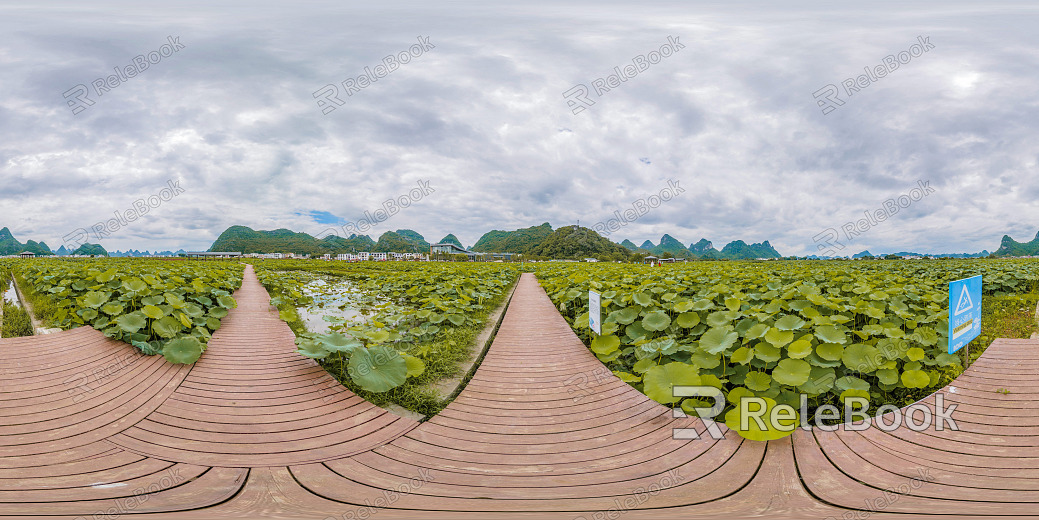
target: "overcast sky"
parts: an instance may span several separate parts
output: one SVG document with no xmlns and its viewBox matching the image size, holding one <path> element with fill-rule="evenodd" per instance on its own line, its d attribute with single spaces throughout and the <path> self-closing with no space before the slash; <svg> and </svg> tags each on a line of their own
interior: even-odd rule
<svg viewBox="0 0 1039 520">
<path fill-rule="evenodd" d="M 1039 231 L 1039 30 L 1039 5 L 1034 2 L 566 2 L 285 2 L 98 2 L 0 3 L 0 222 L 20 240 L 43 240 L 55 250 L 69 233 L 124 212 L 173 183 L 184 191 L 99 240 L 107 249 L 205 249 L 229 225 L 319 233 L 376 211 L 385 199 L 406 196 L 424 180 L 433 191 L 368 232 L 374 238 L 386 230 L 413 228 L 432 242 L 452 232 L 469 246 L 489 229 L 596 223 L 677 181 L 684 192 L 609 235 L 612 240 L 657 241 L 666 232 L 687 245 L 705 237 L 719 248 L 731 240 L 769 241 L 783 254 L 818 254 L 814 236 L 835 227 L 846 254 L 862 251 L 973 252 L 997 248 L 1003 233 L 1025 242 Z M 918 186 L 924 180 L 934 191 L 881 222 L 864 224 L 849 241 L 840 228 Z M 843 82 L 918 44 L 921 36 L 934 47 L 847 96 Z M 595 93 L 593 82 L 670 42 L 683 46 L 607 92 Z M 428 38 L 418 57 L 349 96 L 341 83 L 373 69 L 388 55 L 406 52 Z M 94 83 L 153 51 L 172 53 L 134 76 L 96 95 Z M 590 88 L 589 105 L 575 115 L 562 94 L 580 83 Z M 324 115 L 313 93 L 336 84 L 342 104 Z M 825 115 L 813 94 L 835 83 L 841 104 Z M 89 89 L 78 115 L 67 103 L 66 93 L 81 83 Z"/>
</svg>

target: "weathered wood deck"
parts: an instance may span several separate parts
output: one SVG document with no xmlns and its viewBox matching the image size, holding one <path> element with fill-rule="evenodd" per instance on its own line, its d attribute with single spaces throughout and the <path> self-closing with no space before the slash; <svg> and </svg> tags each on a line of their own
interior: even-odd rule
<svg viewBox="0 0 1039 520">
<path fill-rule="evenodd" d="M 293 334 L 269 306 L 267 294 L 248 267 L 233 309 L 200 361 L 191 367 L 169 365 L 160 357 L 145 357 L 87 327 L 47 336 L 0 341 L 0 515 L 135 516 L 154 518 L 566 518 L 821 518 L 909 517 L 925 513 L 956 517 L 1039 515 L 1039 377 L 1038 340 L 997 340 L 977 363 L 941 393 L 960 406 L 954 415 L 961 431 L 799 431 L 791 437 L 769 443 L 746 441 L 729 431 L 724 440 L 673 440 L 672 428 L 705 429 L 700 419 L 678 418 L 610 374 L 572 332 L 531 274 L 523 275 L 497 336 L 471 383 L 442 413 L 421 424 L 385 412 L 339 386 L 313 361 L 294 354 Z"/>
</svg>

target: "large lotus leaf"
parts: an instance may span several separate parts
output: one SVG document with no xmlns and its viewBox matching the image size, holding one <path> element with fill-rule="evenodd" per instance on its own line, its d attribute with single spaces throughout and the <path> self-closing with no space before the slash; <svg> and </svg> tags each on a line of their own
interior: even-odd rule
<svg viewBox="0 0 1039 520">
<path fill-rule="evenodd" d="M 648 335 L 648 333 L 642 325 L 641 322 L 635 322 L 625 327 L 625 332 L 628 337 L 633 340 L 637 340 L 642 338 Z"/>
<path fill-rule="evenodd" d="M 670 404 L 678 402 L 683 398 L 672 396 L 672 386 L 699 386 L 701 382 L 696 366 L 678 362 L 672 362 L 665 365 L 657 365 L 649 368 L 643 375 L 644 393 L 650 398 L 662 404 Z"/>
<path fill-rule="evenodd" d="M 683 300 L 674 302 L 673 310 L 680 313 L 684 313 L 691 310 L 693 307 L 693 302 L 688 300 Z"/>
<path fill-rule="evenodd" d="M 237 303 L 234 298 L 228 295 L 224 295 L 217 298 L 217 304 L 221 307 L 227 309 L 237 308 Z"/>
<path fill-rule="evenodd" d="M 804 339 L 800 339 L 793 342 L 787 346 L 787 354 L 792 358 L 801 359 L 807 356 L 813 352 L 813 348 L 810 341 Z"/>
<path fill-rule="evenodd" d="M 710 309 L 714 307 L 714 302 L 709 299 L 700 299 L 693 303 L 692 309 L 698 311 Z"/>
<path fill-rule="evenodd" d="M 82 301 L 85 306 L 96 309 L 100 307 L 109 301 L 110 297 L 107 293 L 95 291 L 91 291 L 85 295 Z"/>
<path fill-rule="evenodd" d="M 881 384 L 892 385 L 896 384 L 899 380 L 899 372 L 895 369 L 882 369 L 876 371 L 874 375 L 876 375 Z"/>
<path fill-rule="evenodd" d="M 878 350 L 870 345 L 862 344 L 853 344 L 844 349 L 841 359 L 847 369 L 859 372 L 868 373 L 875 371 L 881 357 Z"/>
<path fill-rule="evenodd" d="M 142 299 L 141 304 L 148 306 L 156 306 L 164 302 L 164 297 L 157 295 L 152 295 L 154 296 L 149 296 Z"/>
<path fill-rule="evenodd" d="M 945 352 L 944 352 L 935 357 L 935 360 L 938 366 L 946 367 L 947 366 L 960 365 L 961 363 L 959 356 Z"/>
<path fill-rule="evenodd" d="M 373 343 L 383 343 L 391 339 L 391 332 L 384 330 L 380 329 L 378 330 L 371 331 L 368 335 L 369 340 Z"/>
<path fill-rule="evenodd" d="M 299 342 L 297 352 L 304 356 L 316 359 L 322 359 L 328 356 L 330 352 L 326 350 L 321 342 L 314 339 L 304 339 Z"/>
<path fill-rule="evenodd" d="M 729 311 L 716 311 L 708 314 L 706 321 L 707 324 L 712 327 L 718 327 L 730 325 L 732 320 L 732 317 Z"/>
<path fill-rule="evenodd" d="M 613 374 L 623 381 L 629 383 L 636 383 L 642 380 L 641 376 L 638 376 L 627 372 L 613 371 Z"/>
<path fill-rule="evenodd" d="M 641 292 L 633 294 L 632 298 L 635 303 L 643 307 L 653 305 L 653 299 L 652 295 L 644 292 Z"/>
<path fill-rule="evenodd" d="M 756 441 L 776 440 L 791 435 L 797 427 L 799 421 L 796 409 L 787 407 L 782 408 L 783 413 L 776 409 L 778 403 L 773 399 L 767 397 L 755 398 L 747 398 L 740 399 L 738 404 L 725 415 L 725 424 L 731 429 L 746 439 Z"/>
<path fill-rule="evenodd" d="M 730 403 L 735 405 L 739 403 L 742 398 L 747 397 L 751 397 L 755 396 L 754 392 L 744 387 L 734 387 L 726 396 L 726 400 Z"/>
<path fill-rule="evenodd" d="M 316 339 L 321 342 L 323 347 L 330 352 L 351 352 L 363 346 L 361 342 L 354 338 L 338 332 L 333 332 L 329 334 L 320 336 Z"/>
<path fill-rule="evenodd" d="M 129 293 L 132 297 L 136 297 L 143 293 L 149 291 L 149 286 L 140 279 L 134 278 L 129 280 L 123 281 L 121 286 L 125 293 Z"/>
<path fill-rule="evenodd" d="M 643 374 L 648 370 L 654 366 L 657 366 L 657 359 L 654 357 L 648 357 L 640 360 L 636 362 L 632 365 L 632 370 L 638 373 Z"/>
<path fill-rule="evenodd" d="M 920 370 L 906 370 L 901 375 L 901 382 L 908 388 L 924 388 L 930 385 L 930 377 L 927 372 Z"/>
<path fill-rule="evenodd" d="M 697 351 L 691 355 L 690 360 L 692 363 L 703 369 L 712 369 L 718 367 L 721 362 L 721 358 L 720 354 L 711 354 L 701 351 Z"/>
<path fill-rule="evenodd" d="M 773 379 L 781 384 L 792 386 L 798 386 L 808 381 L 811 371 L 811 365 L 807 362 L 800 359 L 788 359 L 781 360 L 773 370 L 771 374 Z"/>
<path fill-rule="evenodd" d="M 133 312 L 117 317 L 115 320 L 116 324 L 124 331 L 134 333 L 147 325 L 147 321 L 144 315 L 139 312 Z"/>
<path fill-rule="evenodd" d="M 842 359 L 844 349 L 840 344 L 832 343 L 823 343 L 816 346 L 816 352 L 820 358 L 830 361 L 837 361 Z"/>
<path fill-rule="evenodd" d="M 425 363 L 420 358 L 406 354 L 402 357 L 404 357 L 407 369 L 406 377 L 416 377 L 422 375 L 425 371 Z"/>
<path fill-rule="evenodd" d="M 131 342 L 133 346 L 137 347 L 143 354 L 148 355 L 154 355 L 162 353 L 162 348 L 157 349 L 151 344 L 144 341 L 132 340 Z"/>
<path fill-rule="evenodd" d="M 142 313 L 149 318 L 154 319 L 159 319 L 166 315 L 161 308 L 153 305 L 145 305 L 141 310 Z"/>
<path fill-rule="evenodd" d="M 107 271 L 96 276 L 96 281 L 103 283 L 107 283 L 113 280 L 116 276 L 116 272 L 113 268 Z"/>
<path fill-rule="evenodd" d="M 620 343 L 620 338 L 615 335 L 603 335 L 595 338 L 591 343 L 591 350 L 597 354 L 608 355 L 618 350 Z"/>
<path fill-rule="evenodd" d="M 89 308 L 85 308 L 87 309 L 82 309 L 77 312 L 83 319 L 88 321 L 93 320 L 98 317 L 98 313 L 95 309 Z"/>
<path fill-rule="evenodd" d="M 670 317 L 665 312 L 659 311 L 655 311 L 647 314 L 642 321 L 643 328 L 648 331 L 660 331 L 665 329 L 670 325 L 671 321 Z"/>
<path fill-rule="evenodd" d="M 836 380 L 834 384 L 838 388 L 842 390 L 857 389 L 867 391 L 869 390 L 870 384 L 862 379 L 852 376 L 845 376 Z"/>
<path fill-rule="evenodd" d="M 163 338 L 172 338 L 178 334 L 183 329 L 183 325 L 177 319 L 170 316 L 166 316 L 157 321 L 153 322 L 152 329 L 156 334 Z"/>
<path fill-rule="evenodd" d="M 754 357 L 754 352 L 751 348 L 745 347 L 740 347 L 734 352 L 730 358 L 731 362 L 742 364 L 740 365 L 745 365 L 751 362 Z"/>
<path fill-rule="evenodd" d="M 700 317 L 698 313 L 694 312 L 684 312 L 677 317 L 676 321 L 679 326 L 685 328 L 691 328 L 695 326 L 700 323 Z"/>
<path fill-rule="evenodd" d="M 738 338 L 738 334 L 725 327 L 715 327 L 710 329 L 701 336 L 699 342 L 700 347 L 706 352 L 713 354 L 717 354 L 724 351 L 734 344 Z"/>
<path fill-rule="evenodd" d="M 171 363 L 175 363 L 188 364 L 196 362 L 200 357 L 203 351 L 203 345 L 195 337 L 182 337 L 170 341 L 164 345 L 162 350 L 164 358 Z"/>
<path fill-rule="evenodd" d="M 918 361 L 923 359 L 926 355 L 925 351 L 918 347 L 914 347 L 907 350 L 907 356 L 910 361 Z"/>
<path fill-rule="evenodd" d="M 798 389 L 807 394 L 815 395 L 829 392 L 833 387 L 836 377 L 834 369 L 832 368 L 819 367 L 813 366 L 808 381 L 798 386 Z"/>
<path fill-rule="evenodd" d="M 765 391 L 769 389 L 771 385 L 772 377 L 768 374 L 764 372 L 754 371 L 747 374 L 744 381 L 744 385 L 748 388 L 755 391 Z"/>
<path fill-rule="evenodd" d="M 111 302 L 106 304 L 101 307 L 101 311 L 108 315 L 113 316 L 120 315 L 124 311 L 124 307 L 122 304 Z"/>
<path fill-rule="evenodd" d="M 780 349 L 765 342 L 758 342 L 754 348 L 755 357 L 769 363 L 779 360 L 782 356 L 782 352 Z"/>
<path fill-rule="evenodd" d="M 766 334 L 771 328 L 766 324 L 760 323 L 751 327 L 747 332 L 745 336 L 746 339 L 756 339 L 760 338 Z"/>
<path fill-rule="evenodd" d="M 610 316 L 614 317 L 616 322 L 625 325 L 629 325 L 638 317 L 640 312 L 639 307 L 627 307 L 623 309 L 611 312 Z"/>
<path fill-rule="evenodd" d="M 781 318 L 775 322 L 775 327 L 782 331 L 790 331 L 800 329 L 806 325 L 805 321 L 794 315 L 788 315 Z"/>
<path fill-rule="evenodd" d="M 823 325 L 816 328 L 815 334 L 817 338 L 826 343 L 843 344 L 847 343 L 848 339 L 845 333 L 841 331 L 836 327 L 832 325 Z"/>
<path fill-rule="evenodd" d="M 404 383 L 407 377 L 407 361 L 395 350 L 382 345 L 363 349 L 359 349 L 352 354 L 347 368 L 351 379 L 364 390 L 378 393 L 385 392 Z"/>
<path fill-rule="evenodd" d="M 793 339 L 793 332 L 789 331 L 783 331 L 773 327 L 764 335 L 764 339 L 775 347 L 780 348 L 791 342 Z"/>
</svg>

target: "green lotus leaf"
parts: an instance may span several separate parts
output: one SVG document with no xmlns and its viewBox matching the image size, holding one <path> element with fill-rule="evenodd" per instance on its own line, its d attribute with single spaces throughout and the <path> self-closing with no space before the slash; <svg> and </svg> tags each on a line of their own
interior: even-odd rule
<svg viewBox="0 0 1039 520">
<path fill-rule="evenodd" d="M 613 374 L 623 381 L 629 383 L 636 383 L 641 381 L 642 377 L 627 372 L 613 371 Z"/>
<path fill-rule="evenodd" d="M 959 356 L 945 352 L 943 352 L 935 357 L 936 364 L 941 367 L 945 367 L 957 365 L 961 365 L 961 361 Z"/>
<path fill-rule="evenodd" d="M 869 383 L 859 378 L 852 376 L 845 376 L 838 379 L 834 382 L 835 386 L 841 390 L 856 389 L 868 391 L 870 386 Z"/>
<path fill-rule="evenodd" d="M 869 345 L 863 344 L 854 344 L 845 348 L 841 356 L 842 361 L 848 370 L 852 370 L 858 372 L 869 373 L 876 370 L 878 361 L 881 357 L 879 351 L 875 348 Z"/>
<path fill-rule="evenodd" d="M 732 319 L 729 311 L 716 311 L 708 314 L 706 321 L 707 324 L 712 327 L 719 327 L 729 325 L 731 324 Z"/>
<path fill-rule="evenodd" d="M 152 323 L 152 330 L 159 336 L 163 338 L 172 338 L 178 334 L 179 334 L 183 327 L 179 320 L 170 316 L 166 316 Z"/>
<path fill-rule="evenodd" d="M 648 331 L 660 331 L 666 329 L 671 323 L 671 319 L 665 312 L 659 311 L 656 311 L 649 313 L 643 318 L 642 323 L 643 328 Z"/>
<path fill-rule="evenodd" d="M 891 385 L 896 384 L 899 380 L 899 372 L 895 369 L 880 369 L 882 370 L 877 370 L 874 374 L 882 384 Z"/>
<path fill-rule="evenodd" d="M 122 314 L 124 307 L 122 304 L 116 303 L 107 303 L 101 307 L 101 311 L 108 315 L 113 316 Z"/>
<path fill-rule="evenodd" d="M 330 353 L 320 341 L 312 339 L 304 339 L 299 342 L 297 352 L 303 356 L 315 359 L 325 359 Z"/>
<path fill-rule="evenodd" d="M 737 405 L 725 415 L 725 424 L 745 439 L 756 441 L 765 441 L 778 439 L 791 435 L 799 424 L 798 412 L 793 408 L 782 408 L 790 414 L 780 414 L 775 400 L 767 397 L 747 398 L 741 399 Z"/>
<path fill-rule="evenodd" d="M 228 295 L 225 295 L 217 297 L 217 304 L 221 307 L 227 309 L 232 309 L 237 307 L 237 303 L 234 298 Z"/>
<path fill-rule="evenodd" d="M 710 329 L 701 336 L 699 342 L 700 347 L 706 352 L 713 354 L 717 354 L 724 351 L 734 344 L 739 335 L 735 332 L 723 327 L 715 327 Z"/>
<path fill-rule="evenodd" d="M 141 309 L 142 313 L 149 318 L 156 320 L 162 318 L 165 314 L 162 309 L 156 306 L 152 305 L 147 305 Z"/>
<path fill-rule="evenodd" d="M 629 325 L 639 316 L 640 310 L 636 307 L 628 307 L 623 309 L 611 312 L 610 316 L 614 317 L 615 321 L 623 325 Z"/>
<path fill-rule="evenodd" d="M 901 380 L 904 386 L 908 388 L 924 388 L 930 385 L 930 377 L 927 372 L 920 370 L 906 370 L 901 375 Z"/>
<path fill-rule="evenodd" d="M 406 377 L 416 377 L 422 375 L 425 371 L 426 365 L 420 358 L 406 354 L 403 355 L 405 361 L 407 370 Z"/>
<path fill-rule="evenodd" d="M 648 357 L 638 361 L 632 366 L 632 370 L 638 373 L 643 374 L 648 370 L 654 366 L 657 366 L 656 358 L 652 357 Z"/>
<path fill-rule="evenodd" d="M 700 317 L 698 313 L 694 312 L 684 312 L 677 317 L 676 321 L 679 326 L 685 328 L 691 328 L 695 326 L 700 323 Z"/>
<path fill-rule="evenodd" d="M 136 278 L 133 278 L 126 281 L 123 281 L 121 286 L 123 290 L 135 298 L 141 294 L 149 290 L 149 286 L 141 280 Z"/>
<path fill-rule="evenodd" d="M 705 352 L 697 351 L 690 356 L 690 361 L 697 366 L 703 369 L 712 369 L 718 367 L 721 363 L 721 354 L 710 354 Z"/>
<path fill-rule="evenodd" d="M 730 358 L 732 362 L 741 364 L 742 365 L 746 365 L 751 362 L 754 357 L 754 351 L 750 348 L 745 347 L 741 347 L 734 352 Z"/>
<path fill-rule="evenodd" d="M 918 347 L 914 347 L 907 350 L 907 355 L 908 359 L 912 361 L 918 361 L 923 359 L 927 356 L 924 350 Z"/>
<path fill-rule="evenodd" d="M 358 348 L 363 347 L 362 343 L 356 339 L 338 332 L 332 332 L 332 333 L 320 336 L 316 338 L 322 345 L 324 349 L 330 352 L 352 352 Z"/>
<path fill-rule="evenodd" d="M 116 318 L 115 321 L 118 326 L 125 332 L 135 333 L 147 325 L 147 320 L 140 312 L 132 312 L 134 313 L 125 314 Z"/>
<path fill-rule="evenodd" d="M 794 315 L 787 315 L 775 322 L 775 327 L 782 331 L 791 331 L 799 329 L 803 327 L 807 324 L 805 321 Z"/>
<path fill-rule="evenodd" d="M 460 314 L 450 314 L 446 316 L 447 320 L 451 322 L 454 326 L 462 326 L 465 322 L 465 317 Z"/>
<path fill-rule="evenodd" d="M 793 332 L 789 331 L 782 331 L 773 327 L 764 335 L 763 339 L 764 339 L 775 347 L 780 348 L 791 342 L 793 339 Z"/>
<path fill-rule="evenodd" d="M 150 343 L 143 341 L 132 340 L 131 343 L 134 347 L 138 348 L 144 355 L 154 355 L 162 353 L 162 349 L 157 349 L 153 347 Z"/>
<path fill-rule="evenodd" d="M 791 358 L 800 359 L 804 358 L 813 352 L 813 348 L 810 341 L 800 339 L 790 343 L 787 347 L 787 353 Z"/>
<path fill-rule="evenodd" d="M 771 328 L 766 324 L 760 323 L 751 327 L 747 332 L 745 336 L 746 339 L 757 339 L 763 337 Z"/>
<path fill-rule="evenodd" d="M 591 350 L 597 354 L 608 355 L 618 350 L 620 343 L 620 338 L 615 335 L 603 335 L 595 338 L 591 343 Z"/>
<path fill-rule="evenodd" d="M 813 366 L 810 373 L 808 381 L 798 386 L 799 390 L 807 394 L 815 395 L 828 392 L 833 388 L 836 377 L 834 369 L 830 368 Z"/>
<path fill-rule="evenodd" d="M 808 381 L 812 368 L 809 363 L 800 359 L 792 359 L 788 358 L 779 361 L 778 365 L 771 371 L 772 379 L 781 384 L 792 386 L 798 386 Z"/>
<path fill-rule="evenodd" d="M 83 299 L 83 304 L 88 307 L 96 309 L 100 307 L 109 301 L 110 296 L 106 293 L 94 291 L 86 293 Z"/>
<path fill-rule="evenodd" d="M 700 299 L 693 303 L 692 309 L 698 311 L 706 310 L 710 309 L 714 307 L 714 302 L 708 299 Z"/>
<path fill-rule="evenodd" d="M 142 299 L 141 304 L 148 306 L 155 306 L 163 303 L 164 299 L 162 296 L 149 296 Z"/>
<path fill-rule="evenodd" d="M 769 363 L 778 361 L 782 356 L 782 352 L 779 348 L 764 342 L 759 342 L 754 347 L 754 351 L 755 357 Z"/>
<path fill-rule="evenodd" d="M 820 358 L 830 361 L 837 361 L 842 359 L 844 348 L 840 344 L 832 343 L 823 343 L 816 346 L 816 352 Z"/>
<path fill-rule="evenodd" d="M 742 398 L 747 397 L 753 397 L 756 395 L 752 391 L 747 388 L 743 387 L 734 387 L 726 396 L 726 400 L 730 403 L 735 405 L 739 403 Z"/>
<path fill-rule="evenodd" d="M 94 309 L 90 308 L 79 310 L 78 313 L 84 320 L 89 321 L 93 320 L 98 317 L 98 312 Z"/>
<path fill-rule="evenodd" d="M 824 325 L 816 328 L 815 334 L 817 338 L 826 343 L 843 344 L 847 343 L 848 339 L 845 333 L 841 331 L 834 326 L 830 325 Z"/>
<path fill-rule="evenodd" d="M 402 384 L 406 381 L 408 370 L 406 360 L 395 350 L 382 345 L 363 349 L 359 349 L 352 354 L 347 368 L 351 379 L 364 390 L 377 393 L 385 392 Z"/>
<path fill-rule="evenodd" d="M 163 355 L 168 362 L 176 364 L 190 364 L 196 362 L 200 357 L 203 351 L 203 345 L 195 337 L 182 337 L 172 340 L 165 344 L 162 350 Z"/>
<path fill-rule="evenodd" d="M 866 399 L 866 404 L 862 407 L 868 407 L 868 402 L 870 398 L 869 392 L 864 390 L 852 388 L 853 389 L 844 390 L 839 396 L 840 402 L 845 403 L 850 398 Z"/>
<path fill-rule="evenodd" d="M 653 297 L 649 294 L 644 292 L 640 292 L 632 295 L 633 301 L 637 304 L 644 307 L 649 306 L 653 304 Z"/>
<path fill-rule="evenodd" d="M 670 404 L 679 402 L 683 397 L 672 396 L 672 386 L 699 386 L 701 382 L 696 366 L 678 362 L 672 362 L 665 365 L 652 366 L 643 375 L 643 386 L 646 396 L 662 404 Z"/>
<path fill-rule="evenodd" d="M 771 385 L 772 377 L 768 374 L 764 372 L 755 371 L 748 373 L 744 381 L 744 385 L 748 388 L 755 391 L 765 391 L 769 389 Z"/>
</svg>

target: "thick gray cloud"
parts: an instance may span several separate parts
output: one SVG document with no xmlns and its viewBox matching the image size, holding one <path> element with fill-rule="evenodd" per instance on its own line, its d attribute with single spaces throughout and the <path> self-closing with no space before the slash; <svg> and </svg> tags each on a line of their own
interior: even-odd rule
<svg viewBox="0 0 1039 520">
<path fill-rule="evenodd" d="M 928 180 L 935 192 L 856 236 L 841 238 L 844 250 L 962 252 L 996 248 L 1003 233 L 1030 240 L 1039 226 L 1036 135 L 1039 6 L 1026 2 L 880 2 L 840 5 L 830 2 L 576 2 L 484 3 L 200 2 L 106 2 L 0 6 L 0 222 L 22 239 L 44 240 L 56 249 L 64 235 L 125 210 L 177 180 L 185 192 L 100 241 L 109 249 L 205 248 L 230 224 L 318 233 L 329 226 L 311 216 L 329 214 L 351 222 L 427 180 L 436 191 L 377 226 L 371 234 L 411 227 L 433 241 L 451 232 L 470 245 L 485 231 L 539 225 L 594 224 L 677 181 L 686 192 L 609 236 L 638 243 L 667 233 L 688 244 L 705 236 L 719 247 L 730 240 L 769 241 L 785 254 L 816 254 L 813 236 L 884 207 L 884 203 Z M 666 43 L 672 35 L 685 47 L 592 100 L 595 104 L 574 115 L 562 92 L 603 77 Z M 339 93 L 344 104 L 325 116 L 312 94 L 328 84 L 338 85 L 417 43 L 421 35 L 435 47 L 358 92 Z M 172 35 L 185 47 L 98 97 L 90 84 L 165 44 Z M 849 96 L 841 84 L 915 44 L 918 36 L 929 37 L 934 48 Z M 838 85 L 843 104 L 824 116 L 812 93 L 830 83 Z M 93 104 L 74 116 L 62 94 L 77 84 L 87 84 Z"/>
</svg>

